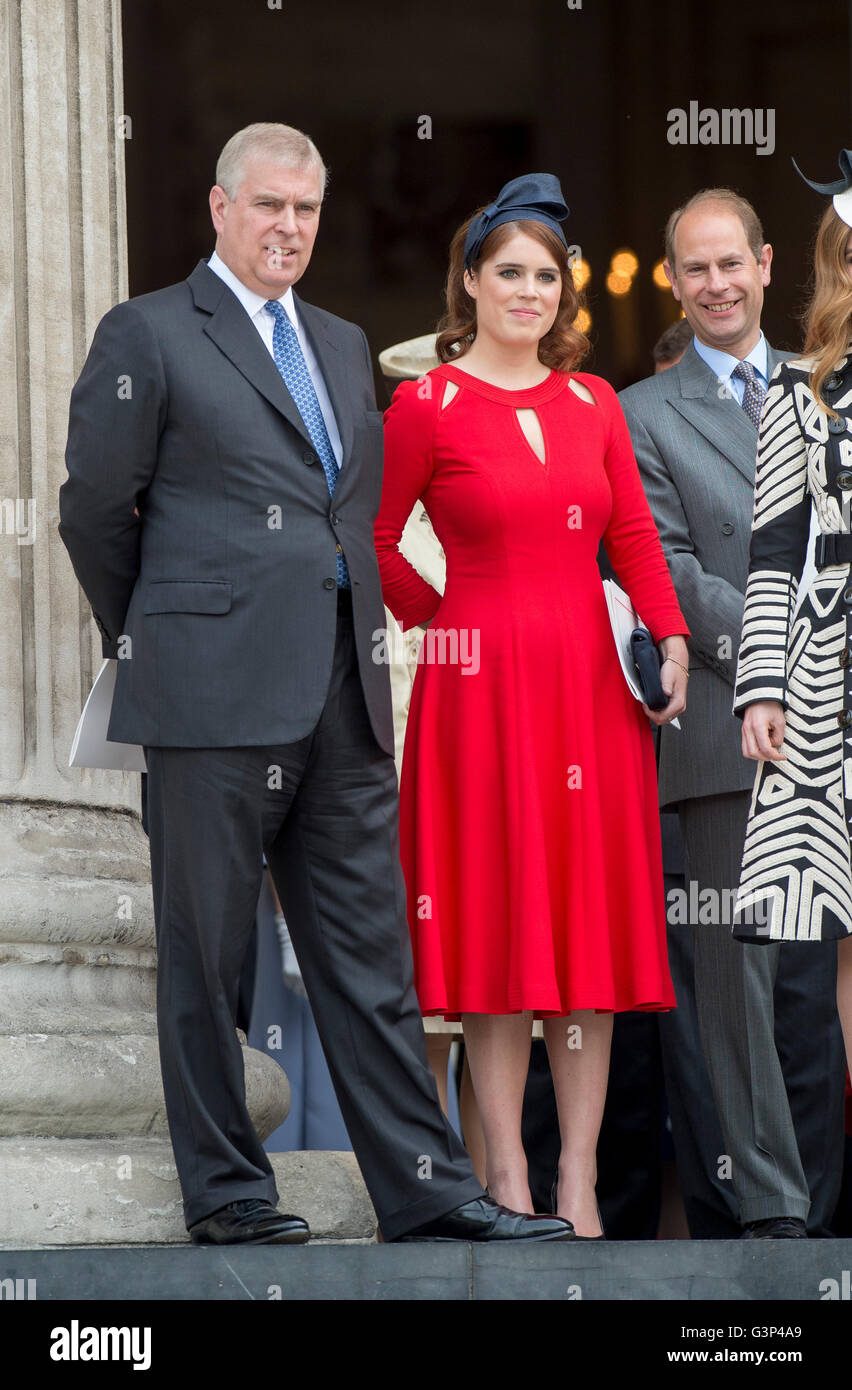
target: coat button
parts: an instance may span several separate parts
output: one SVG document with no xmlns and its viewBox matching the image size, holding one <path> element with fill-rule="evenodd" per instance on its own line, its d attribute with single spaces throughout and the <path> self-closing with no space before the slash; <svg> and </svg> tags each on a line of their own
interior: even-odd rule
<svg viewBox="0 0 852 1390">
<path fill-rule="evenodd" d="M 840 667 L 845 668 L 849 663 L 851 654 L 849 648 L 845 648 L 838 658 Z"/>
<path fill-rule="evenodd" d="M 849 587 L 844 591 L 843 598 L 844 603 L 852 604 L 852 587 Z"/>
<path fill-rule="evenodd" d="M 323 587 L 328 590 L 333 589 L 337 587 L 335 579 L 331 578 L 326 578 L 323 582 Z"/>
<path fill-rule="evenodd" d="M 837 721 L 840 727 L 845 729 L 852 725 L 852 711 L 847 710 L 837 716 Z"/>
<path fill-rule="evenodd" d="M 836 480 L 838 487 L 843 490 L 848 490 L 852 489 L 852 472 L 845 472 L 838 473 Z"/>
<path fill-rule="evenodd" d="M 304 464 L 311 465 L 317 461 L 317 454 L 311 451 L 305 451 L 302 456 Z"/>
<path fill-rule="evenodd" d="M 335 525 L 339 524 L 339 519 L 338 515 L 333 513 L 330 518 L 332 524 Z M 852 475 L 849 476 L 852 477 Z M 852 485 L 852 483 L 849 484 Z"/>
<path fill-rule="evenodd" d="M 731 535 L 734 531 L 734 527 L 732 523 L 725 523 L 721 525 L 721 530 L 724 535 Z"/>
<path fill-rule="evenodd" d="M 829 433 L 837 435 L 845 433 L 847 429 L 848 422 L 844 416 L 839 419 L 830 419 L 828 423 L 828 429 Z"/>
<path fill-rule="evenodd" d="M 825 389 L 834 390 L 840 387 L 843 383 L 843 378 L 839 373 L 834 373 L 825 378 L 823 385 Z"/>
</svg>

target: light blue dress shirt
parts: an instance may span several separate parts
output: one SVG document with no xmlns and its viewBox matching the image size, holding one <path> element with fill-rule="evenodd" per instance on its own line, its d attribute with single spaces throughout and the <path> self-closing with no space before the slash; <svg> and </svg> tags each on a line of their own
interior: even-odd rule
<svg viewBox="0 0 852 1390">
<path fill-rule="evenodd" d="M 694 336 L 693 344 L 696 351 L 714 373 L 720 386 L 725 385 L 742 407 L 745 388 L 745 382 L 740 377 L 731 375 L 741 360 L 723 351 L 710 347 Z M 759 339 L 753 350 L 743 360 L 748 361 L 754 368 L 762 386 L 766 388 L 768 384 L 768 352 L 766 340 L 761 330 Z"/>
</svg>

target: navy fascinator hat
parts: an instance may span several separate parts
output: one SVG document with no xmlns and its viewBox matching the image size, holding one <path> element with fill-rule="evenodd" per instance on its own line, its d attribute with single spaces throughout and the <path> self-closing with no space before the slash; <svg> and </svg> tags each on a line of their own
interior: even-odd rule
<svg viewBox="0 0 852 1390">
<path fill-rule="evenodd" d="M 542 222 L 557 234 L 567 249 L 567 243 L 560 224 L 570 215 L 558 179 L 553 175 L 545 173 L 532 173 L 515 178 L 504 185 L 494 202 L 473 219 L 466 237 L 464 251 L 464 268 L 468 269 L 478 257 L 485 238 L 496 227 L 508 221 L 533 220 Z"/>
<path fill-rule="evenodd" d="M 848 226 L 852 227 L 852 150 L 842 149 L 839 154 L 838 163 L 843 177 L 830 182 L 817 182 L 807 178 L 802 172 L 794 159 L 792 161 L 796 171 L 808 186 L 818 193 L 832 196 L 833 205 L 838 215 Z"/>
</svg>

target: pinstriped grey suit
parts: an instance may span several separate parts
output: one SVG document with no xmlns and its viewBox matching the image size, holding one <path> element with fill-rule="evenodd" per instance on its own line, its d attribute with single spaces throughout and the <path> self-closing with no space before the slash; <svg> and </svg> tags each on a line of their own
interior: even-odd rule
<svg viewBox="0 0 852 1390">
<path fill-rule="evenodd" d="M 796 951 L 796 944 L 747 946 L 733 940 L 722 893 L 736 890 L 755 765 L 741 756 L 741 726 L 731 710 L 748 567 L 757 431 L 691 344 L 679 364 L 620 393 L 644 485 L 683 613 L 691 630 L 688 703 L 680 732 L 667 726 L 661 730 L 659 781 L 660 806 L 678 806 L 683 837 L 687 880 L 716 890 L 723 909 L 710 924 L 692 921 L 696 1003 L 701 1040 L 731 1168 L 731 1181 L 742 1223 L 783 1215 L 807 1218 L 810 1232 L 819 1233 L 831 1219 L 839 1190 L 842 1149 L 843 1049 L 834 1001 L 835 949 Z M 783 356 L 769 348 L 769 374 Z"/>
</svg>

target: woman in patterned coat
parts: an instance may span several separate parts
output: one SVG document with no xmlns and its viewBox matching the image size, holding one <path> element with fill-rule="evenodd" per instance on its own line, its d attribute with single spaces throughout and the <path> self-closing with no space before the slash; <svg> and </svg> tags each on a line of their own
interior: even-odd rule
<svg viewBox="0 0 852 1390">
<path fill-rule="evenodd" d="M 848 1057 L 852 1057 L 852 643 L 852 199 L 852 151 L 843 151 L 840 163 L 845 177 L 836 184 L 811 186 L 835 195 L 820 224 L 815 247 L 814 287 L 807 313 L 804 357 L 778 366 L 772 377 L 761 414 L 749 572 L 733 710 L 743 718 L 743 754 L 759 761 L 749 816 L 733 934 L 743 941 L 838 941 L 838 1006 Z"/>
</svg>

